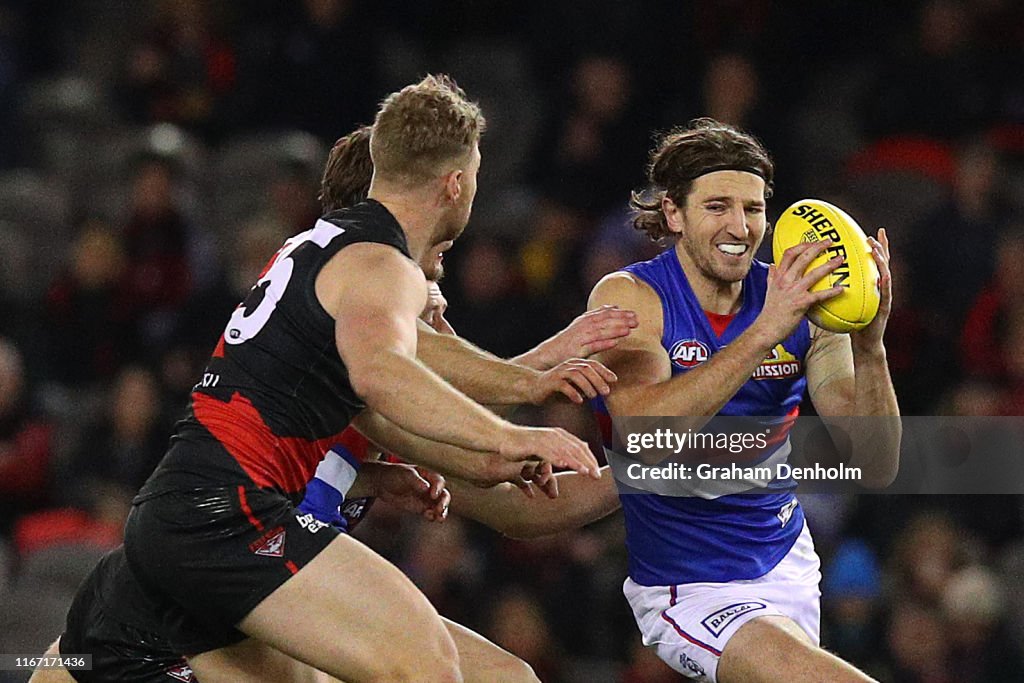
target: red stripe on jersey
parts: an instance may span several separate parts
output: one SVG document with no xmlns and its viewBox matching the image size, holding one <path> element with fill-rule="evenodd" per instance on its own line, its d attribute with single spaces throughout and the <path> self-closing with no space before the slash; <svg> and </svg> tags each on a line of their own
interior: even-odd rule
<svg viewBox="0 0 1024 683">
<path fill-rule="evenodd" d="M 371 446 L 370 441 L 356 429 L 350 426 L 343 431 L 339 440 L 339 444 L 347 449 L 360 463 L 364 462 L 368 459 Z"/>
<path fill-rule="evenodd" d="M 240 506 L 251 524 L 259 531 L 262 531 L 264 527 L 260 521 L 255 517 L 247 501 L 247 499 L 244 486 L 240 485 L 237 487 Z"/>
<path fill-rule="evenodd" d="M 772 427 L 770 435 L 767 438 L 767 444 L 769 447 L 782 442 L 786 440 L 800 412 L 799 404 L 789 411 L 781 423 Z"/>
<path fill-rule="evenodd" d="M 293 576 L 299 572 L 298 568 L 293 561 L 287 560 L 285 563 L 286 568 L 290 571 Z"/>
<path fill-rule="evenodd" d="M 257 486 L 277 489 L 287 493 L 299 493 L 313 477 L 317 466 L 331 446 L 339 442 L 345 430 L 321 439 L 310 440 L 299 437 L 284 437 L 275 435 L 263 420 L 259 412 L 249 399 L 236 392 L 227 403 L 202 393 L 192 393 L 192 406 L 195 417 L 225 448 Z"/>
</svg>

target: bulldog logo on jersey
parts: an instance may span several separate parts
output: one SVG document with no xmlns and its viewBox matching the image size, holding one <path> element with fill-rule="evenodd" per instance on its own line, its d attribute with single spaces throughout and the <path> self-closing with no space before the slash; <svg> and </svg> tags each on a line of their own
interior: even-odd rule
<svg viewBox="0 0 1024 683">
<path fill-rule="evenodd" d="M 703 362 L 707 361 L 710 356 L 710 352 L 707 346 L 701 341 L 694 339 L 687 339 L 675 343 L 670 350 L 670 357 L 673 363 L 679 367 L 686 369 L 690 369 Z"/>
<path fill-rule="evenodd" d="M 796 357 L 785 349 L 781 343 L 775 346 L 762 363 L 755 371 L 751 377 L 756 380 L 777 379 L 786 379 L 798 376 L 802 373 L 802 364 Z"/>
</svg>

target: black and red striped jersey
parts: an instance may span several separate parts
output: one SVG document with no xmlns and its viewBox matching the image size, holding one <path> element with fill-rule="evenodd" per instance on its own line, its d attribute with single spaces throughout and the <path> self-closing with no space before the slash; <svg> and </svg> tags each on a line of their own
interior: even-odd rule
<svg viewBox="0 0 1024 683">
<path fill-rule="evenodd" d="M 371 199 L 354 207 L 326 214 L 309 230 L 289 238 L 271 260 L 244 301 L 234 311 L 199 383 L 194 386 L 188 416 L 176 427 L 176 440 L 192 441 L 201 431 L 210 433 L 257 485 L 293 494 L 301 491 L 314 475 L 318 463 L 364 405 L 353 389 L 335 343 L 335 322 L 317 300 L 314 283 L 320 270 L 340 249 L 362 241 L 390 245 L 409 258 L 406 237 L 397 221 L 383 205 Z M 168 463 L 163 465 L 194 471 L 201 463 Z"/>
</svg>

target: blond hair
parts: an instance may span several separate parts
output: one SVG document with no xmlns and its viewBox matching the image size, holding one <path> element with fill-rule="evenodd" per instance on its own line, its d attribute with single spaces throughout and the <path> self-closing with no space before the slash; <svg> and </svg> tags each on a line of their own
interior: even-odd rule
<svg viewBox="0 0 1024 683">
<path fill-rule="evenodd" d="M 461 162 L 469 156 L 485 128 L 485 121 L 478 105 L 468 100 L 465 93 L 446 75 L 428 75 L 423 80 L 389 95 L 382 103 L 372 128 L 370 151 L 376 176 L 387 181 L 408 185 L 421 183 L 444 173 L 446 164 Z"/>
</svg>

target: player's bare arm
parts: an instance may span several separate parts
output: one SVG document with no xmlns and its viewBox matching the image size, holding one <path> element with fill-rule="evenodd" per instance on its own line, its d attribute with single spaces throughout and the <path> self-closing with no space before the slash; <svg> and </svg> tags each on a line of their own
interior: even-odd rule
<svg viewBox="0 0 1024 683">
<path fill-rule="evenodd" d="M 547 370 L 570 358 L 586 358 L 592 355 L 616 347 L 636 326 L 636 313 L 630 310 L 624 310 L 614 306 L 603 306 L 577 316 L 567 327 L 529 351 L 511 359 L 511 362 L 539 370 Z"/>
<path fill-rule="evenodd" d="M 416 320 L 426 302 L 426 281 L 418 266 L 387 246 L 359 243 L 340 251 L 324 267 L 316 278 L 316 295 L 325 309 L 336 321 L 336 344 L 355 392 L 370 406 L 395 423 L 418 435 L 479 451 L 495 451 L 513 460 L 536 456 L 555 465 L 599 476 L 596 461 L 585 444 L 562 430 L 531 430 L 510 424 L 475 403 L 416 360 L 417 341 Z M 446 419 L 438 420 L 437 406 L 445 406 Z"/>
<path fill-rule="evenodd" d="M 603 469 L 607 475 L 596 481 L 576 473 L 566 472 L 554 475 L 558 490 L 558 497 L 537 496 L 532 499 L 525 496 L 513 485 L 507 483 L 484 489 L 474 487 L 458 480 L 449 480 L 454 508 L 459 515 L 473 519 L 492 528 L 506 536 L 523 539 L 558 533 L 581 527 L 596 521 L 617 510 L 620 506 L 614 478 L 605 466 Z"/>
<path fill-rule="evenodd" d="M 879 267 L 881 299 L 878 312 L 874 320 L 864 329 L 848 334 L 836 334 L 812 326 L 812 344 L 807 356 L 808 391 L 817 412 L 824 417 L 860 416 L 875 417 L 869 424 L 853 424 L 846 430 L 852 445 L 851 466 L 860 467 L 864 474 L 862 484 L 875 488 L 887 487 L 895 479 L 899 464 L 899 450 L 902 431 L 897 400 L 888 369 L 883 337 L 892 302 L 892 281 L 889 265 L 889 246 L 887 236 L 882 228 L 877 239 L 869 237 L 874 259 Z"/>
<path fill-rule="evenodd" d="M 479 487 L 487 487 L 508 481 L 518 482 L 527 463 L 510 459 L 495 452 L 474 451 L 427 439 L 403 429 L 373 410 L 365 410 L 351 422 L 362 434 L 384 450 L 399 454 L 406 461 L 429 468 L 451 478 L 459 478 Z"/>
<path fill-rule="evenodd" d="M 617 348 L 600 354 L 599 358 L 619 376 L 619 381 L 608 399 L 608 406 L 614 416 L 679 416 L 710 417 L 716 414 L 749 378 L 773 347 L 792 332 L 810 306 L 817 302 L 838 294 L 836 290 L 814 293 L 807 291 L 815 282 L 840 264 L 837 258 L 803 275 L 806 266 L 828 246 L 823 243 L 799 245 L 788 250 L 781 263 L 770 272 L 768 290 L 764 307 L 754 324 L 733 342 L 698 367 L 682 375 L 672 376 L 669 358 L 661 344 L 663 320 L 660 299 L 650 286 L 628 273 L 615 273 L 601 280 L 592 293 L 589 304 L 592 309 L 602 305 L 614 304 L 637 312 L 638 326 Z"/>
<path fill-rule="evenodd" d="M 428 366 L 436 370 L 444 379 L 477 402 L 492 405 L 540 404 L 553 395 L 560 394 L 577 403 L 600 394 L 605 395 L 610 391 L 609 384 L 615 381 L 615 375 L 596 361 L 579 358 L 562 359 L 549 369 L 541 371 L 499 358 L 454 335 L 437 333 L 421 322 L 419 326 L 417 357 Z"/>
</svg>

